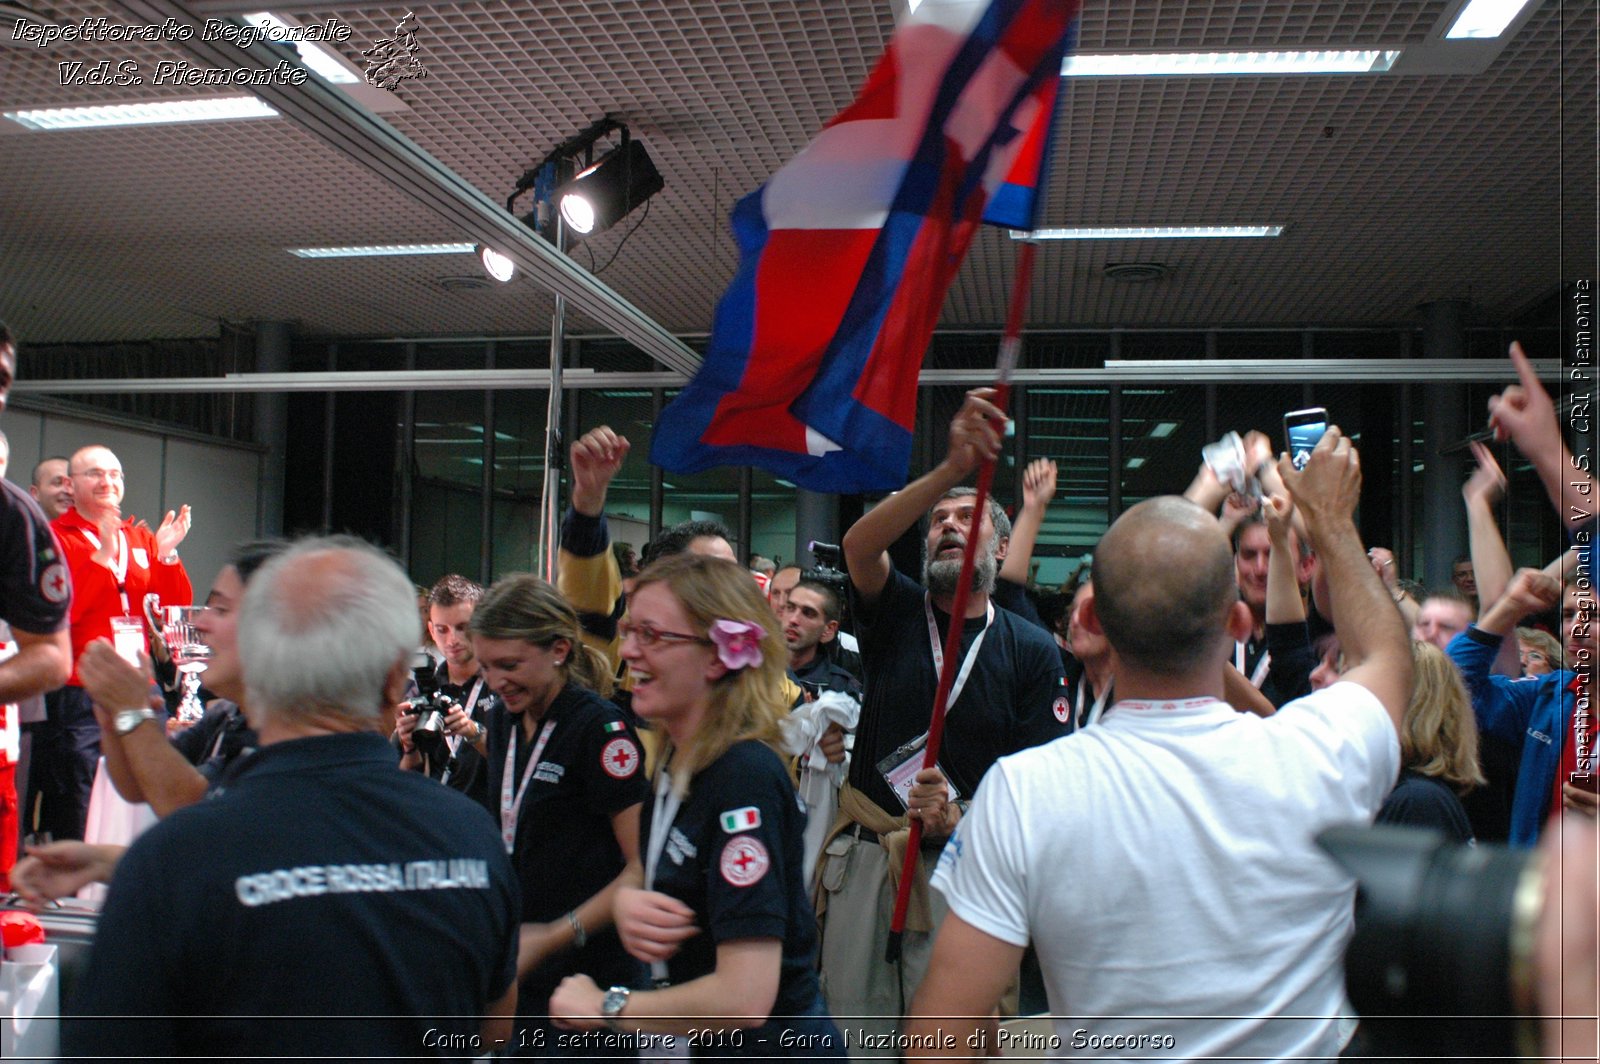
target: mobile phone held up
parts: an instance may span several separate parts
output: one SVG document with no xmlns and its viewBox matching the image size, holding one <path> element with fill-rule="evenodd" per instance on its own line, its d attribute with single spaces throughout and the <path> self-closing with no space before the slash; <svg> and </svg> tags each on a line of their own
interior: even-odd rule
<svg viewBox="0 0 1600 1064">
<path fill-rule="evenodd" d="M 1325 433 L 1328 426 L 1326 408 L 1317 407 L 1285 413 L 1284 422 L 1288 453 L 1295 468 L 1303 469 L 1309 460 L 1311 452 Z"/>
</svg>

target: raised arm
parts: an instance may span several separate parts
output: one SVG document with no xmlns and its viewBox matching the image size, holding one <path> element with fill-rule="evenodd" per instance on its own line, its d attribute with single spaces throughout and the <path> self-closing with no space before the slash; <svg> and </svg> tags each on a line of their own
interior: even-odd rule
<svg viewBox="0 0 1600 1064">
<path fill-rule="evenodd" d="M 1289 536 L 1293 506 L 1286 494 L 1280 493 L 1268 497 L 1263 503 L 1271 550 L 1267 580 L 1265 620 L 1268 624 L 1303 622 L 1307 616 L 1299 587 L 1295 551 Z"/>
<path fill-rule="evenodd" d="M 1483 614 L 1476 626 L 1479 631 L 1502 639 L 1511 633 L 1523 617 L 1549 609 L 1561 601 L 1561 586 L 1542 571 L 1525 567 L 1515 574 L 1503 593 Z"/>
<path fill-rule="evenodd" d="M 603 512 L 610 484 L 631 449 L 628 441 L 603 424 L 589 431 L 572 444 L 568 455 L 572 480 L 570 506 L 562 522 L 556 586 L 577 611 L 587 639 L 616 665 L 613 615 L 622 592 L 620 571 L 612 551 Z"/>
<path fill-rule="evenodd" d="M 1489 400 L 1490 422 L 1497 439 L 1510 439 L 1535 468 L 1565 526 L 1570 530 L 1590 522 L 1594 515 L 1594 478 L 1587 469 L 1580 469 L 1566 446 L 1553 403 L 1520 345 L 1513 342 L 1508 353 L 1521 381 Z"/>
<path fill-rule="evenodd" d="M 1408 633 L 1387 591 L 1369 561 L 1353 520 L 1362 481 L 1358 452 L 1337 427 L 1332 425 L 1314 450 L 1304 470 L 1296 471 L 1286 455 L 1277 468 L 1295 503 L 1328 576 L 1334 622 L 1348 666 L 1343 679 L 1365 686 L 1383 704 L 1398 732 L 1412 689 L 1412 658 Z"/>
<path fill-rule="evenodd" d="M 603 512 L 611 481 L 619 471 L 631 448 L 630 442 L 607 426 L 603 425 L 590 430 L 571 446 L 569 454 L 572 482 L 570 503 L 574 510 L 587 517 L 599 517 Z"/>
<path fill-rule="evenodd" d="M 1182 495 L 1215 515 L 1233 486 L 1219 480 L 1208 463 L 1202 460 L 1196 475 Z M 1253 473 L 1272 458 L 1272 448 L 1269 438 L 1259 431 L 1252 430 L 1242 437 L 1244 452 L 1244 467 L 1247 473 Z"/>
<path fill-rule="evenodd" d="M 1504 495 L 1507 480 L 1492 453 L 1480 442 L 1474 441 L 1471 445 L 1477 467 L 1463 486 L 1462 493 L 1468 521 L 1469 546 L 1480 604 L 1479 617 L 1504 593 L 1513 572 L 1511 560 L 1500 531 L 1494 509 Z"/>
<path fill-rule="evenodd" d="M 1031 461 L 1024 471 L 1022 503 L 1013 522 L 1009 545 L 1005 560 L 999 572 L 999 577 L 1025 586 L 1029 583 L 1029 570 L 1033 553 L 1046 511 L 1055 494 L 1057 485 L 1057 465 L 1054 460 L 1041 458 Z"/>
<path fill-rule="evenodd" d="M 905 531 L 914 525 L 947 490 L 960 484 L 982 461 L 999 456 L 1006 417 L 991 401 L 995 390 L 983 387 L 971 390 L 950 424 L 948 449 L 944 460 L 922 477 L 877 504 L 848 530 L 841 542 L 847 570 L 858 595 L 866 602 L 874 602 L 888 582 L 893 567 L 887 550 Z"/>
<path fill-rule="evenodd" d="M 1477 467 L 1461 489 L 1468 522 L 1469 548 L 1479 599 L 1479 619 L 1502 596 L 1509 583 L 1513 569 L 1511 559 L 1501 534 L 1494 508 L 1504 495 L 1506 479 L 1492 453 L 1481 442 L 1473 441 L 1471 445 Z M 1521 676 L 1521 664 L 1516 640 L 1506 640 L 1492 668 L 1497 673 L 1514 677 Z"/>
<path fill-rule="evenodd" d="M 157 815 L 163 818 L 177 809 L 199 802 L 208 786 L 203 775 L 174 748 L 159 721 L 143 723 L 125 736 L 118 736 L 112 723 L 117 711 L 151 705 L 150 678 L 144 670 L 132 666 L 117 654 L 109 641 L 99 638 L 87 647 L 79 662 L 79 673 L 86 692 L 91 696 L 101 728 L 102 750 L 106 758 L 107 771 L 120 796 L 128 802 L 148 802 Z"/>
</svg>

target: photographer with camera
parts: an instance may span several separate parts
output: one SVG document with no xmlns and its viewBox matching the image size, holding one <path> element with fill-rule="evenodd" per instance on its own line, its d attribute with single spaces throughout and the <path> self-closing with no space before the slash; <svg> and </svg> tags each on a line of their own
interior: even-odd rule
<svg viewBox="0 0 1600 1064">
<path fill-rule="evenodd" d="M 445 658 L 436 669 L 426 662 L 414 667 L 413 689 L 397 717 L 395 736 L 402 753 L 399 767 L 424 773 L 483 804 L 486 800 L 486 774 L 483 767 L 486 737 L 485 721 L 495 695 L 486 688 L 468 631 L 469 622 L 485 591 L 479 584 L 452 573 L 435 582 L 428 599 L 428 634 Z"/>
</svg>

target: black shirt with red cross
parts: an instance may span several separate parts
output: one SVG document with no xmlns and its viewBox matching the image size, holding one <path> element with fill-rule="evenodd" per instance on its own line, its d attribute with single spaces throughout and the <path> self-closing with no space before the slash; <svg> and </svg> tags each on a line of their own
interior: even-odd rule
<svg viewBox="0 0 1600 1064">
<path fill-rule="evenodd" d="M 512 786 L 514 796 L 539 737 L 548 723 L 554 725 L 528 783 L 517 820 L 512 858 L 522 889 L 522 922 L 558 921 L 612 881 L 625 865 L 612 826 L 612 816 L 647 799 L 648 790 L 638 736 L 613 704 L 570 682 L 551 704 L 528 740 L 519 720 L 496 698 L 487 715 L 487 755 L 484 762 L 488 806 L 498 829 L 507 744 L 517 743 Z M 605 987 L 607 978 L 626 982 L 639 968 L 623 949 L 612 929 L 590 935 L 584 950 L 561 952 L 524 978 L 519 1015 L 542 1014 L 550 992 L 564 975 L 583 971 Z"/>
<path fill-rule="evenodd" d="M 57 541 L 37 503 L 25 491 L 8 481 L 0 479 L 0 617 L 16 629 L 35 634 L 49 634 L 66 628 L 71 595 L 70 577 Z"/>
<path fill-rule="evenodd" d="M 701 933 L 686 941 L 668 963 L 670 982 L 678 985 L 714 971 L 718 943 L 760 937 L 782 941 L 779 994 L 772 1008 L 772 1017 L 800 1017 L 820 1013 L 820 989 L 815 972 L 817 941 L 815 916 L 803 878 L 803 838 L 805 815 L 782 760 L 763 743 L 749 740 L 737 743 L 694 778 L 661 849 L 653 889 L 677 898 L 694 910 Z M 653 829 L 654 803 L 646 803 L 640 847 L 647 847 Z M 752 1035 L 747 1045 L 762 1044 Z"/>
</svg>

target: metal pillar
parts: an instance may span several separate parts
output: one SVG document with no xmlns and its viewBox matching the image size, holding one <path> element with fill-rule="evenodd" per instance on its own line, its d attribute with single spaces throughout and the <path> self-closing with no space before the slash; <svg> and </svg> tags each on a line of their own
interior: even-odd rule
<svg viewBox="0 0 1600 1064">
<path fill-rule="evenodd" d="M 559 288 L 555 293 L 551 323 L 550 364 L 550 385 L 548 394 L 544 476 L 541 498 L 536 571 L 548 581 L 554 581 L 559 521 L 559 463 L 561 411 L 565 297 Z M 554 243 L 557 250 L 564 253 L 566 244 L 565 224 L 558 211 Z"/>
</svg>

